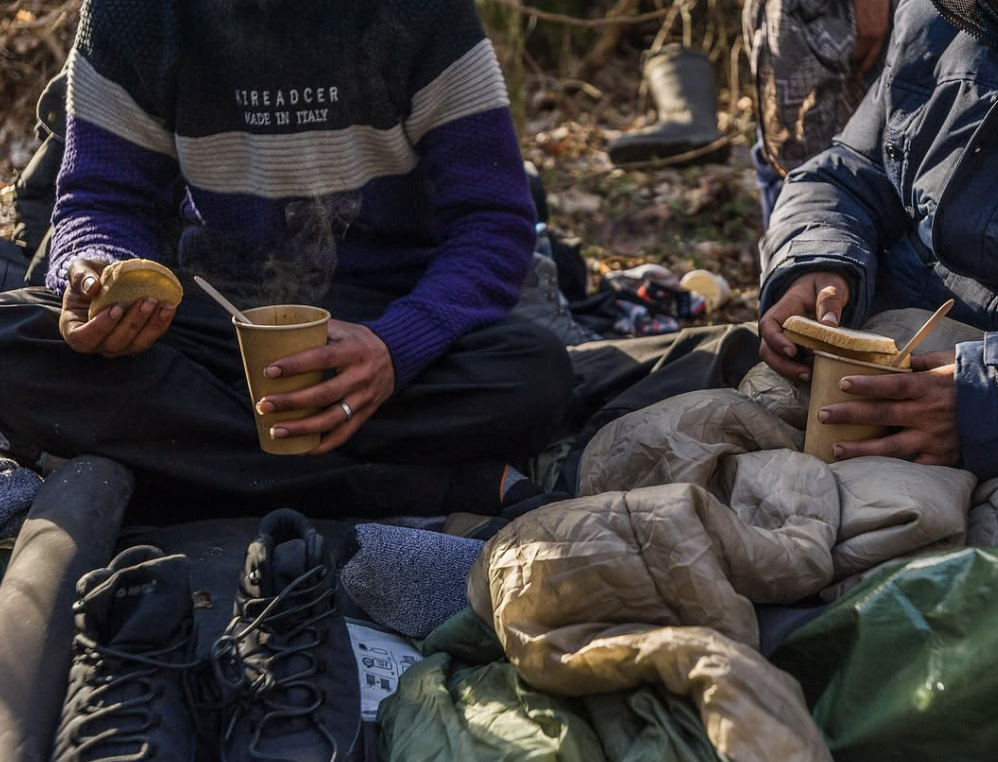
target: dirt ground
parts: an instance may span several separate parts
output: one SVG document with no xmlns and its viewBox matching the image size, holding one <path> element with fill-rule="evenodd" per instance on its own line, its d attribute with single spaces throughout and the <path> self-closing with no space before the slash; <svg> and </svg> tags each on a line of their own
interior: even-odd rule
<svg viewBox="0 0 998 762">
<path fill-rule="evenodd" d="M 624 171 L 611 165 L 604 149 L 620 133 L 655 122 L 655 111 L 640 82 L 641 49 L 655 36 L 657 24 L 623 35 L 610 56 L 584 80 L 567 76 L 594 36 L 562 46 L 557 63 L 538 63 L 541 30 L 535 29 L 522 57 L 528 64 L 509 81 L 521 97 L 525 119 L 520 123 L 523 154 L 539 168 L 549 194 L 552 228 L 581 238 L 595 286 L 601 272 L 647 262 L 661 263 L 680 276 L 693 268 L 705 268 L 724 276 L 732 286 L 731 299 L 707 320 L 721 322 L 752 320 L 757 313 L 759 272 L 756 248 L 761 229 L 758 195 L 748 147 L 753 117 L 744 56 L 731 43 L 738 31 L 736 9 L 726 11 L 721 28 L 729 39 L 703 40 L 720 78 L 719 125 L 732 142 L 728 162 L 683 168 L 656 166 Z M 34 131 L 34 104 L 46 81 L 62 67 L 72 39 L 80 0 L 16 0 L 8 10 L 0 11 L 0 236 L 9 236 L 13 227 L 12 184 L 38 144 Z M 502 36 L 493 35 L 502 61 L 509 65 Z M 687 42 L 697 45 L 686 29 Z"/>
</svg>

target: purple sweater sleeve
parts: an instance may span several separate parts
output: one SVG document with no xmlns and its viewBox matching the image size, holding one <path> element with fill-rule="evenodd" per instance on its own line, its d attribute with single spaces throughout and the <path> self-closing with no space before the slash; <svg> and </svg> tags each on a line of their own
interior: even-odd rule
<svg viewBox="0 0 998 762">
<path fill-rule="evenodd" d="M 368 325 L 390 348 L 396 372 L 396 388 L 403 388 L 428 364 L 443 354 L 452 342 L 469 331 L 502 320 L 518 299 L 523 280 L 530 265 L 535 237 L 535 212 L 511 118 L 507 108 L 496 108 L 449 122 L 428 132 L 415 147 L 433 185 L 433 222 L 441 237 L 436 257 L 411 293 L 393 303 L 382 317 Z"/>
<path fill-rule="evenodd" d="M 83 258 L 107 262 L 135 257 L 156 259 L 167 241 L 162 222 L 164 210 L 169 206 L 172 185 L 179 172 L 176 160 L 169 156 L 146 149 L 70 114 L 67 120 L 66 146 L 57 185 L 57 199 L 53 214 L 54 230 L 50 262 L 45 285 L 58 292 L 65 290 L 68 267 L 74 259 Z"/>
</svg>

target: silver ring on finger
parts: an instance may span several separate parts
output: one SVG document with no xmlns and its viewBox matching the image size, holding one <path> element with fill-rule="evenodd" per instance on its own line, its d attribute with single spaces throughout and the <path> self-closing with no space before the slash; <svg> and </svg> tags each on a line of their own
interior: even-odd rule
<svg viewBox="0 0 998 762">
<path fill-rule="evenodd" d="M 338 404 L 342 409 L 345 414 L 345 421 L 349 422 L 353 416 L 353 412 L 350 406 L 344 401 L 340 401 Z"/>
</svg>

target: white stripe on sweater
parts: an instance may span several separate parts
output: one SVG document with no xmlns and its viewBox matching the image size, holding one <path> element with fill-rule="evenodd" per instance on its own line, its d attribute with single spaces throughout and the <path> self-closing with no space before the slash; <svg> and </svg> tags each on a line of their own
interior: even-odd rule
<svg viewBox="0 0 998 762">
<path fill-rule="evenodd" d="M 357 189 L 376 177 L 409 173 L 419 160 L 402 131 L 401 124 L 384 131 L 362 124 L 343 129 L 316 131 L 284 135 L 253 135 L 241 132 L 229 132 L 197 138 L 177 136 L 182 173 L 191 184 L 212 192 L 253 194 L 271 199 L 296 196 L 315 196 Z"/>
<path fill-rule="evenodd" d="M 412 110 L 405 123 L 406 133 L 414 146 L 424 135 L 433 129 L 466 116 L 509 105 L 509 100 L 504 80 L 491 42 L 487 37 L 445 69 L 436 79 L 416 93 L 412 102 Z"/>
<path fill-rule="evenodd" d="M 177 154 L 173 134 L 164 126 L 163 122 L 144 111 L 123 87 L 104 77 L 81 55 L 75 49 L 70 52 L 67 98 L 67 113 L 112 133 L 144 148 L 176 158 Z"/>
<path fill-rule="evenodd" d="M 414 95 L 410 116 L 404 122 L 386 130 L 364 125 L 355 125 L 335 130 L 317 130 L 288 134 L 254 134 L 241 131 L 231 131 L 196 137 L 171 134 L 160 121 L 143 110 L 124 88 L 99 74 L 85 58 L 73 50 L 70 61 L 69 113 L 147 149 L 178 158 L 184 178 L 191 184 L 210 192 L 248 194 L 271 199 L 322 195 L 358 189 L 374 178 L 409 173 L 419 162 L 413 146 L 433 129 L 466 116 L 509 105 L 509 99 L 491 42 L 485 38 Z"/>
</svg>

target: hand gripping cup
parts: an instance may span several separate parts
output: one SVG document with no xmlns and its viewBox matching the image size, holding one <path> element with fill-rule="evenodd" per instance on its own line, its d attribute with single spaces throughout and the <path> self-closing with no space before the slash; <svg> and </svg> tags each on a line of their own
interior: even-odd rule
<svg viewBox="0 0 998 762">
<path fill-rule="evenodd" d="M 813 350 L 814 359 L 808 416 L 804 447 L 804 452 L 815 456 L 827 463 L 836 462 L 831 450 L 835 443 L 862 441 L 882 437 L 889 433 L 889 427 L 872 425 L 844 424 L 822 424 L 818 419 L 818 413 L 825 406 L 837 403 L 869 400 L 873 398 L 843 392 L 838 386 L 842 378 L 851 375 L 886 375 L 892 373 L 911 373 L 910 368 L 899 368 L 842 357 L 819 350 Z"/>
<path fill-rule="evenodd" d="M 321 438 L 320 434 L 275 439 L 270 436 L 270 429 L 282 421 L 299 419 L 318 413 L 319 409 L 290 411 L 261 414 L 256 410 L 256 403 L 266 395 L 297 391 L 319 383 L 323 378 L 322 371 L 270 379 L 264 375 L 264 369 L 278 359 L 306 350 L 323 346 L 327 340 L 327 324 L 331 316 L 327 310 L 305 305 L 272 305 L 242 311 L 254 324 L 250 325 L 233 318 L 241 351 L 261 448 L 267 453 L 284 455 L 306 453 L 317 447 Z"/>
</svg>

